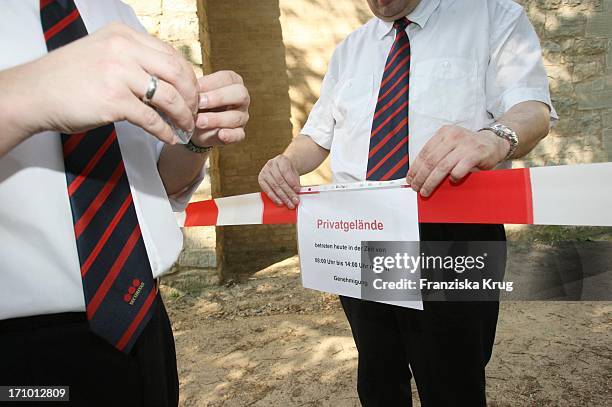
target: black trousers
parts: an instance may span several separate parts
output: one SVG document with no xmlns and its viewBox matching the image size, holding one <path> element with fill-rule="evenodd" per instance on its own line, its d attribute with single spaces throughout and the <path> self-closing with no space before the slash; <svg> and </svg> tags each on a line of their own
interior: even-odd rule
<svg viewBox="0 0 612 407">
<path fill-rule="evenodd" d="M 422 407 L 460 406 L 471 407 L 486 406 L 485 383 L 485 367 L 491 357 L 497 322 L 499 303 L 495 301 L 467 302 L 425 302 L 423 311 L 345 297 L 341 297 L 341 302 L 350 325 L 359 355 L 358 362 L 358 392 L 362 405 L 366 407 L 412 406 L 411 378 L 415 379 Z M 457 225 L 421 224 L 421 241 L 505 241 L 505 233 L 502 225 Z"/>
<path fill-rule="evenodd" d="M 158 296 L 156 308 L 150 321 L 135 344 L 130 354 L 124 354 L 91 332 L 84 313 L 67 313 L 29 317 L 0 321 L 0 385 L 53 385 L 70 386 L 70 402 L 47 403 L 31 402 L 37 406 L 128 406 L 132 407 L 178 406 L 178 379 L 174 341 L 170 324 L 162 299 Z M 15 402 L 6 405 L 27 405 L 27 402 Z"/>
</svg>

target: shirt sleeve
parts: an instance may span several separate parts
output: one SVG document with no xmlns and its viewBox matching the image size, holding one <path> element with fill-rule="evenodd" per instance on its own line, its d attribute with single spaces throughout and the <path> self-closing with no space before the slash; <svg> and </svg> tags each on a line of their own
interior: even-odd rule
<svg viewBox="0 0 612 407">
<path fill-rule="evenodd" d="M 193 182 L 192 182 L 176 193 L 168 195 L 169 202 L 174 212 L 183 212 L 190 201 L 192 197 L 204 179 L 206 174 L 205 166 L 204 165 L 200 172 Z M 156 143 L 155 152 L 156 150 L 156 160 L 158 161 L 165 143 L 155 139 Z"/>
<path fill-rule="evenodd" d="M 491 17 L 492 36 L 490 46 L 491 53 L 489 65 L 486 74 L 486 92 L 487 110 L 497 119 L 505 113 L 516 104 L 527 101 L 539 101 L 549 105 L 551 122 L 557 121 L 557 115 L 551 101 L 547 74 L 542 61 L 542 53 L 538 36 L 523 9 L 516 5 L 516 9 L 493 10 L 494 16 Z"/>
<path fill-rule="evenodd" d="M 177 193 L 168 195 L 169 202 L 174 212 L 180 212 L 184 211 L 191 198 L 205 177 L 205 168 L 202 168 L 197 178 L 191 183 Z M 121 8 L 120 11 L 122 20 L 125 24 L 138 31 L 145 33 L 147 32 L 143 25 L 141 24 L 132 8 L 128 5 L 121 2 L 118 2 Z M 147 134 L 150 137 L 147 137 L 155 152 L 156 163 L 158 161 L 165 143 L 154 137 Z"/>
<path fill-rule="evenodd" d="M 319 98 L 313 107 L 305 124 L 300 133 L 311 138 L 316 143 L 325 149 L 330 150 L 333 140 L 335 121 L 333 114 L 333 103 L 335 90 L 337 82 L 337 73 L 338 67 L 336 51 L 332 57 L 329 66 L 322 83 L 321 90 Z"/>
</svg>

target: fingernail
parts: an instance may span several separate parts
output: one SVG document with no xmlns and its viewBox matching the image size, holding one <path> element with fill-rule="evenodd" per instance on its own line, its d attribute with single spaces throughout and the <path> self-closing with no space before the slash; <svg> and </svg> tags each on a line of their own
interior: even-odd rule
<svg viewBox="0 0 612 407">
<path fill-rule="evenodd" d="M 297 197 L 293 197 L 292 200 L 292 201 L 295 205 L 299 204 L 299 199 Z"/>
<path fill-rule="evenodd" d="M 429 192 L 428 191 L 423 189 L 423 191 L 422 189 L 420 193 L 422 195 L 420 196 L 427 197 L 429 196 Z"/>
<path fill-rule="evenodd" d="M 280 207 L 281 205 L 282 207 L 282 202 L 278 200 L 274 202 L 276 203 L 276 205 Z"/>
<path fill-rule="evenodd" d="M 200 97 L 199 104 L 199 108 L 202 109 L 206 108 L 208 106 L 209 100 L 208 96 L 207 96 L 203 94 Z"/>
<path fill-rule="evenodd" d="M 413 180 L 412 176 L 407 176 L 406 178 L 406 182 L 409 184 L 411 184 Z"/>
</svg>

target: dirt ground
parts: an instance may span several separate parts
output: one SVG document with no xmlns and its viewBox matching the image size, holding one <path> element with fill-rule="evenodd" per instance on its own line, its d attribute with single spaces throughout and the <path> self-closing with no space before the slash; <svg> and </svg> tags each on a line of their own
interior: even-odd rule
<svg viewBox="0 0 612 407">
<path fill-rule="evenodd" d="M 355 390 L 357 355 L 348 325 L 336 297 L 301 288 L 296 258 L 291 258 L 260 271 L 247 281 L 211 287 L 202 271 L 184 271 L 165 278 L 162 289 L 173 324 L 176 340 L 181 391 L 181 406 L 360 406 Z M 490 406 L 612 406 L 612 302 L 502 302 L 493 358 L 487 369 L 487 389 Z M 418 407 L 418 397 L 413 383 L 413 397 Z"/>
</svg>

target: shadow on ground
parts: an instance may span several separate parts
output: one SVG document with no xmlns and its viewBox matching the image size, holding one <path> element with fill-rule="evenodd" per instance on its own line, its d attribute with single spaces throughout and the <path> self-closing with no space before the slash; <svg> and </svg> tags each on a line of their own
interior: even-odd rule
<svg viewBox="0 0 612 407">
<path fill-rule="evenodd" d="M 198 280 L 196 271 L 176 274 L 163 281 L 162 289 L 173 324 L 176 339 L 181 389 L 181 406 L 359 406 L 355 391 L 356 353 L 348 325 L 335 296 L 302 289 L 300 285 L 297 257 L 292 257 L 260 271 L 244 281 L 220 286 L 208 286 L 204 279 Z M 493 358 L 487 369 L 488 397 L 491 406 L 598 406 L 609 405 L 612 376 L 612 352 L 610 348 L 612 328 L 612 304 L 608 302 L 532 302 L 502 302 L 496 342 Z"/>
</svg>

